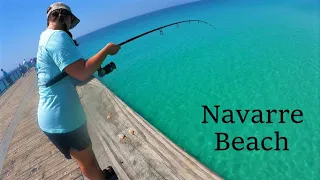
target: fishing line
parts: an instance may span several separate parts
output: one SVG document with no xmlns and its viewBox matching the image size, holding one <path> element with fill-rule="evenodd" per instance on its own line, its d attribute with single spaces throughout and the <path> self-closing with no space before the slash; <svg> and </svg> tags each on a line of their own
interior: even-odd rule
<svg viewBox="0 0 320 180">
<path fill-rule="evenodd" d="M 190 22 L 194 22 L 203 23 L 208 25 L 215 29 L 215 27 L 208 23 L 208 22 L 200 20 L 183 20 L 185 21 L 181 21 L 173 23 L 156 28 L 149 31 L 136 36 L 129 39 L 117 45 L 121 46 L 141 37 L 151 33 L 159 30 L 160 34 L 160 35 L 164 35 L 163 29 L 170 26 L 176 25 L 177 28 L 179 28 L 179 24 L 184 23 Z M 112 62 L 101 68 L 98 71 L 98 76 L 101 77 L 106 76 L 104 75 L 111 73 L 115 68 L 116 70 L 116 66 L 114 62 Z M 56 83 L 61 80 L 68 75 L 66 72 L 62 72 L 46 83 L 45 86 L 48 87 Z"/>
</svg>

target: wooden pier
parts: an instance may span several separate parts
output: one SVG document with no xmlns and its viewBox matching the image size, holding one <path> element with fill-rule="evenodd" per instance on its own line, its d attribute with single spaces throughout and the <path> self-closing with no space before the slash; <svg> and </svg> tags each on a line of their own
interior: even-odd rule
<svg viewBox="0 0 320 180">
<path fill-rule="evenodd" d="M 87 114 L 90 136 L 92 140 L 95 153 L 102 169 L 112 164 L 120 180 L 151 180 L 155 179 L 196 180 L 218 180 L 223 179 L 207 168 L 168 139 L 150 124 L 135 112 L 109 90 L 95 79 L 85 85 L 77 88 L 83 105 Z M 80 170 L 77 164 L 74 160 L 66 160 L 63 156 L 54 146 L 40 130 L 37 123 L 37 110 L 39 97 L 37 88 L 35 71 L 31 70 L 26 76 L 20 79 L 0 97 L 0 154 L 0 179 L 16 180 L 35 179 L 85 179 Z"/>
</svg>

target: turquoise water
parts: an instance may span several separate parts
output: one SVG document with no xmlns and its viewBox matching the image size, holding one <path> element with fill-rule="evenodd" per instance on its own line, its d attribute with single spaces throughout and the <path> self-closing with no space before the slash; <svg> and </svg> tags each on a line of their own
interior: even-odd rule
<svg viewBox="0 0 320 180">
<path fill-rule="evenodd" d="M 164 36 L 157 32 L 141 38 L 123 46 L 121 50 L 116 56 L 108 57 L 104 64 L 114 61 L 118 69 L 100 80 L 126 103 L 173 141 L 208 167 L 226 179 L 281 179 L 285 180 L 300 179 L 320 179 L 320 165 L 319 87 L 320 83 L 319 76 L 320 65 L 319 4 L 316 0 L 298 0 L 294 1 L 269 2 L 231 1 L 203 1 L 164 10 L 131 19 L 99 30 L 78 39 L 84 57 L 90 57 L 108 42 L 118 43 L 156 27 L 185 19 L 200 19 L 215 25 L 216 31 L 204 24 L 192 23 L 164 29 Z M 261 110 L 274 109 L 287 109 L 291 111 L 298 109 L 303 111 L 303 123 L 293 124 L 289 116 L 285 117 L 286 124 L 278 124 L 279 117 L 274 117 L 274 124 L 253 124 L 249 119 L 242 125 L 234 114 L 236 124 L 215 123 L 208 117 L 208 124 L 202 124 L 204 111 L 201 105 L 207 105 L 214 113 L 214 105 L 221 105 L 220 118 L 223 109 Z M 287 138 L 289 151 L 247 151 L 234 151 L 231 146 L 227 151 L 215 151 L 217 144 L 216 132 L 228 133 L 229 139 L 238 136 L 245 138 L 254 136 L 261 140 L 263 137 L 270 136 L 275 139 L 274 131 L 279 131 L 280 135 Z M 276 147 L 274 139 L 268 146 Z M 248 119 L 253 115 L 248 114 Z"/>
</svg>

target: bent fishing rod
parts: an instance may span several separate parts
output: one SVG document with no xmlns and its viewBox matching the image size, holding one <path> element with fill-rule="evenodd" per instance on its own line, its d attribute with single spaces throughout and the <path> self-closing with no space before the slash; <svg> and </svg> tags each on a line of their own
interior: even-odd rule
<svg viewBox="0 0 320 180">
<path fill-rule="evenodd" d="M 164 34 L 162 30 L 163 29 L 167 27 L 175 25 L 179 28 L 179 24 L 184 23 L 190 22 L 194 22 L 203 23 L 208 25 L 215 29 L 215 27 L 208 23 L 208 22 L 200 20 L 183 20 L 185 21 L 181 21 L 173 23 L 156 28 L 149 31 L 136 36 L 118 44 L 120 46 L 121 46 L 141 37 L 156 31 L 160 30 L 160 34 L 162 35 Z M 104 75 L 111 73 L 115 68 L 116 70 L 116 66 L 114 62 L 112 62 L 101 68 L 98 71 L 98 76 L 101 77 L 106 76 Z M 46 83 L 45 86 L 48 87 L 58 82 L 64 78 L 68 76 L 69 75 L 65 72 L 62 72 Z"/>
</svg>

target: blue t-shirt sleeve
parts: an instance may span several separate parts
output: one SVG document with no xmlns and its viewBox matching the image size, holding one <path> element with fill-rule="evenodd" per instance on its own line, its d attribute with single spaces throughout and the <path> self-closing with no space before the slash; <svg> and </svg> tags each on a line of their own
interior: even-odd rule
<svg viewBox="0 0 320 180">
<path fill-rule="evenodd" d="M 62 71 L 69 65 L 81 59 L 82 58 L 80 53 L 75 45 L 73 41 L 66 32 L 62 31 L 55 31 L 51 36 L 46 46 L 47 51 L 49 52 L 53 60 L 60 70 Z"/>
</svg>

